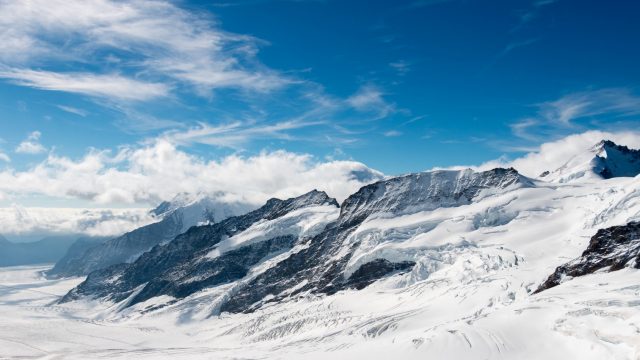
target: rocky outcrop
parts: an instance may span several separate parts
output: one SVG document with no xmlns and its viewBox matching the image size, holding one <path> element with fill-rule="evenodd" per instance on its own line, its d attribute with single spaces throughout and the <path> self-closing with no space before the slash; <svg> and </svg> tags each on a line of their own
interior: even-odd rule
<svg viewBox="0 0 640 360">
<path fill-rule="evenodd" d="M 349 288 L 361 289 L 389 274 L 411 270 L 413 263 L 409 261 L 394 263 L 386 259 L 375 259 L 360 266 L 350 277 L 346 277 L 344 271 L 359 243 L 349 244 L 345 241 L 354 230 L 371 215 L 378 213 L 388 213 L 397 214 L 435 209 L 441 207 L 450 207 L 468 204 L 480 197 L 518 187 L 528 187 L 534 185 L 529 179 L 520 175 L 515 169 L 498 169 L 482 172 L 475 172 L 470 170 L 456 171 L 439 171 L 420 173 L 389 179 L 365 186 L 343 202 L 339 219 L 323 232 L 312 239 L 308 248 L 294 254 L 254 279 L 221 306 L 221 311 L 236 312 L 253 311 L 264 303 L 278 301 L 286 297 L 304 292 L 330 294 Z"/>
<path fill-rule="evenodd" d="M 634 177 L 640 174 L 640 150 L 631 149 L 626 146 L 618 145 L 609 140 L 603 140 L 590 148 L 573 156 L 564 164 L 560 167 L 551 171 L 544 171 L 538 177 L 548 181 L 564 183 L 579 180 L 589 180 L 596 181 L 600 179 L 607 179 L 619 177 Z"/>
<path fill-rule="evenodd" d="M 381 181 L 364 187 L 344 201 L 337 216 L 337 203 L 323 192 L 313 191 L 297 198 L 282 200 L 272 199 L 259 209 L 241 216 L 233 217 L 213 225 L 194 227 L 165 245 L 155 247 L 131 264 L 122 264 L 91 273 L 85 281 L 64 297 L 63 302 L 85 296 L 103 298 L 118 302 L 126 300 L 126 306 L 130 306 L 160 295 L 182 298 L 201 290 L 227 283 L 233 283 L 233 293 L 220 301 L 217 311 L 240 312 L 252 311 L 268 302 L 272 302 L 303 293 L 330 294 L 346 289 L 361 289 L 386 276 L 411 270 L 414 264 L 411 260 L 376 258 L 360 265 L 348 274 L 345 270 L 359 243 L 348 243 L 347 238 L 370 216 L 382 213 L 396 215 L 469 204 L 484 197 L 523 187 L 535 186 L 532 182 L 513 169 L 494 169 L 486 172 L 463 171 L 437 171 L 413 174 Z M 281 229 L 273 233 L 262 233 L 256 239 L 231 248 L 223 245 L 236 240 L 257 226 L 272 221 L 281 221 L 284 227 L 297 227 L 295 220 L 282 221 L 297 212 L 306 211 L 319 206 L 332 206 L 336 208 L 336 217 L 311 236 L 306 237 Z M 275 263 L 256 271 L 252 270 L 256 265 L 282 254 Z"/>
<path fill-rule="evenodd" d="M 93 246 L 86 247 L 83 252 L 75 254 L 67 254 L 63 260 L 47 273 L 48 276 L 54 278 L 74 276 L 83 276 L 97 270 L 103 269 L 115 264 L 134 262 L 140 255 L 157 245 L 170 241 L 193 226 L 203 223 L 216 222 L 245 211 L 246 206 L 237 205 L 233 207 L 218 203 L 205 197 L 194 200 L 187 200 L 182 196 L 175 201 L 161 203 L 152 213 L 160 217 L 160 221 L 138 228 L 123 235 Z"/>
<path fill-rule="evenodd" d="M 613 271 L 619 270 L 627 266 L 634 267 L 640 269 L 640 222 L 631 222 L 626 225 L 620 226 L 615 226 L 608 228 L 599 230 L 591 239 L 587 248 L 580 257 L 558 267 L 548 279 L 539 286 L 535 293 L 537 293 L 556 286 L 572 278 L 593 273 L 600 270 Z"/>
<path fill-rule="evenodd" d="M 596 146 L 598 152 L 593 161 L 593 171 L 606 179 L 617 177 L 634 177 L 640 173 L 640 150 L 629 149 L 627 146 L 618 145 L 609 140 L 604 140 Z"/>
<path fill-rule="evenodd" d="M 210 256 L 211 251 L 215 250 L 220 242 L 242 232 L 258 222 L 274 220 L 301 209 L 317 206 L 329 206 L 338 207 L 337 202 L 324 193 L 315 190 L 302 196 L 286 200 L 271 199 L 262 207 L 244 215 L 229 218 L 216 224 L 194 227 L 167 244 L 156 246 L 131 264 L 121 264 L 91 273 L 84 282 L 64 297 L 62 301 L 67 301 L 83 296 L 108 298 L 115 301 L 124 300 L 137 291 L 136 295 L 130 299 L 129 306 L 156 296 L 167 295 L 180 298 L 191 294 L 202 289 L 239 279 L 246 275 L 250 267 L 267 257 L 291 248 L 298 239 L 294 236 L 278 236 L 227 251 L 217 256 Z"/>
</svg>

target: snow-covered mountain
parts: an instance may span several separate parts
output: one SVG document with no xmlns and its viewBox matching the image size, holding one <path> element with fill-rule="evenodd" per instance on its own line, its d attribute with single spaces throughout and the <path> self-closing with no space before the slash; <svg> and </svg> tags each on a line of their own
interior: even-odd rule
<svg viewBox="0 0 640 360">
<path fill-rule="evenodd" d="M 309 236 L 321 231 L 327 223 L 334 220 L 338 213 L 338 203 L 324 192 L 315 191 L 287 200 L 271 199 L 262 207 L 254 211 L 210 225 L 195 227 L 163 246 L 156 246 L 131 264 L 121 264 L 99 271 L 92 272 L 84 282 L 65 297 L 63 301 L 73 300 L 81 296 L 104 297 L 117 301 L 128 299 L 127 305 L 133 305 L 156 296 L 165 295 L 184 297 L 202 289 L 242 279 L 248 275 L 250 269 L 278 255 L 300 251 L 293 247 L 307 241 Z"/>
<path fill-rule="evenodd" d="M 0 266 L 11 266 L 37 264 L 53 263 L 61 259 L 72 245 L 81 236 L 76 234 L 68 234 L 70 235 L 48 236 L 36 241 L 24 242 L 12 242 L 0 235 Z M 83 241 L 91 241 L 98 238 L 82 237 Z"/>
<path fill-rule="evenodd" d="M 602 140 L 588 151 L 580 153 L 572 157 L 562 166 L 556 169 L 543 172 L 540 177 L 551 181 L 562 182 L 566 182 L 578 179 L 586 180 L 596 178 L 602 178 L 607 179 L 615 177 L 633 177 L 640 174 L 640 150 L 634 150 L 622 145 L 618 145 L 609 140 Z"/>
<path fill-rule="evenodd" d="M 115 301 L 127 300 L 127 307 L 161 295 L 183 298 L 202 289 L 238 280 L 243 281 L 233 288 L 233 296 L 226 294 L 220 301 L 220 311 L 248 311 L 270 294 L 269 302 L 307 291 L 331 294 L 347 288 L 363 288 L 372 282 L 393 272 L 410 270 L 416 264 L 411 252 L 393 251 L 387 248 L 376 249 L 380 242 L 372 239 L 356 240 L 349 235 L 369 217 L 396 217 L 403 214 L 466 205 L 490 195 L 533 186 L 532 181 L 520 175 L 513 169 L 495 169 L 486 172 L 460 171 L 442 171 L 414 174 L 382 181 L 364 187 L 343 202 L 338 219 L 332 218 L 331 213 L 337 213 L 337 203 L 324 193 L 315 191 L 302 196 L 284 201 L 286 212 L 281 209 L 279 200 L 271 200 L 263 207 L 246 215 L 232 218 L 211 226 L 194 228 L 165 246 L 158 246 L 131 264 L 112 267 L 100 272 L 91 273 L 85 282 L 67 296 L 64 302 L 81 296 L 106 297 Z M 280 261 L 247 276 L 249 268 L 257 265 L 277 252 L 287 253 Z M 311 220 L 320 221 L 314 226 L 318 233 L 312 238 L 300 223 Z M 264 218 L 277 223 L 268 225 L 270 231 L 261 226 Z M 331 226 L 320 232 L 329 221 Z M 295 247 L 296 251 L 286 252 Z"/>
<path fill-rule="evenodd" d="M 562 168 L 537 179 L 521 175 L 516 169 L 501 168 L 485 171 L 460 170 L 432 171 L 385 179 L 361 188 L 339 205 L 324 193 L 316 191 L 288 200 L 273 199 L 257 210 L 211 224 L 194 227 L 169 242 L 157 245 L 134 261 L 91 272 L 83 283 L 68 281 L 65 291 L 73 287 L 50 312 L 88 321 L 65 323 L 74 334 L 100 327 L 100 336 L 89 339 L 84 356 L 111 355 L 116 347 L 121 357 L 144 355 L 153 357 L 315 359 L 386 358 L 531 359 L 633 359 L 640 356 L 638 303 L 640 276 L 639 262 L 640 176 L 633 176 L 636 151 L 604 141 L 581 154 L 571 156 Z M 52 354 L 65 354 L 69 347 L 64 336 L 42 331 L 49 339 L 59 337 Z M 40 331 L 25 327 L 29 334 Z"/>
<path fill-rule="evenodd" d="M 600 230 L 592 237 L 588 247 L 580 257 L 558 267 L 555 271 L 535 292 L 540 292 L 558 285 L 574 277 L 587 275 L 602 270 L 615 271 L 620 270 L 626 267 L 634 267 L 640 270 L 640 222 L 631 222 L 625 225 L 615 226 Z"/>
<path fill-rule="evenodd" d="M 132 262 L 155 245 L 165 243 L 194 226 L 223 220 L 231 216 L 241 214 L 253 208 L 250 204 L 218 202 L 214 197 L 202 195 L 192 195 L 180 194 L 170 202 L 164 202 L 150 212 L 160 220 L 154 223 L 136 229 L 116 238 L 91 246 L 87 246 L 80 254 L 76 254 L 82 246 L 71 249 L 74 253 L 68 254 L 47 273 L 51 277 L 82 276 L 94 271 L 116 264 Z"/>
</svg>

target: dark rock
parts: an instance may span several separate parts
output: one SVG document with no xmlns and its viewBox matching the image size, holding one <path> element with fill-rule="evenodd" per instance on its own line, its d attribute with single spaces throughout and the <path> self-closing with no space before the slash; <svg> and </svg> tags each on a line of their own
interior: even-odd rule
<svg viewBox="0 0 640 360">
<path fill-rule="evenodd" d="M 494 169 L 486 172 L 462 171 L 438 171 L 413 174 L 381 181 L 364 187 L 343 202 L 338 220 L 327 225 L 321 233 L 309 239 L 286 237 L 269 239 L 225 253 L 210 260 L 206 256 L 221 241 L 245 230 L 258 221 L 265 219 L 274 219 L 300 208 L 313 205 L 338 205 L 323 192 L 313 191 L 300 197 L 286 200 L 271 199 L 262 208 L 241 216 L 233 217 L 213 225 L 194 227 L 165 245 L 155 247 L 132 263 L 119 265 L 89 274 L 86 281 L 70 292 L 62 301 L 67 301 L 82 296 L 106 298 L 116 301 L 129 300 L 128 306 L 159 295 L 169 295 L 182 298 L 208 287 L 235 281 L 233 295 L 223 299 L 218 311 L 237 312 L 250 312 L 268 302 L 274 302 L 302 294 L 330 294 L 347 289 L 362 289 L 380 278 L 400 272 L 410 271 L 414 264 L 410 261 L 390 262 L 384 259 L 375 259 L 361 266 L 348 278 L 344 276 L 346 267 L 360 243 L 346 241 L 362 222 L 375 213 L 400 214 L 469 204 L 480 196 L 505 191 L 510 188 L 534 186 L 532 182 L 513 169 Z M 250 267 L 264 259 L 286 251 L 302 241 L 306 245 L 261 273 L 245 278 Z"/>
<path fill-rule="evenodd" d="M 640 150 L 630 149 L 626 146 L 618 145 L 609 140 L 602 140 L 596 147 L 598 153 L 593 161 L 593 171 L 606 179 L 617 177 L 634 177 L 640 173 Z"/>
<path fill-rule="evenodd" d="M 343 273 L 359 243 L 347 245 L 345 241 L 358 226 L 371 215 L 378 212 L 393 213 L 411 212 L 446 207 L 458 206 L 469 203 L 484 190 L 493 189 L 499 190 L 514 186 L 534 186 L 529 179 L 520 175 L 513 169 L 494 169 L 486 172 L 460 171 L 439 171 L 413 174 L 386 180 L 365 186 L 342 203 L 340 216 L 334 225 L 326 227 L 325 231 L 312 239 L 308 248 L 294 254 L 258 276 L 249 284 L 235 293 L 233 297 L 221 306 L 221 311 L 234 312 L 251 312 L 262 305 L 266 296 L 271 295 L 266 302 L 276 302 L 290 296 L 306 292 L 324 294 L 330 294 L 353 287 L 362 288 L 396 270 L 409 271 L 413 265 L 408 261 L 397 264 L 392 264 L 386 260 L 379 259 L 359 269 L 356 276 L 345 280 Z"/>
<path fill-rule="evenodd" d="M 50 271 L 48 276 L 55 277 L 84 276 L 93 271 L 103 269 L 115 264 L 133 262 L 142 254 L 157 245 L 169 242 L 192 226 L 205 222 L 211 223 L 227 218 L 233 214 L 246 212 L 247 207 L 240 204 L 218 204 L 215 200 L 204 197 L 197 200 L 180 199 L 173 202 L 164 202 L 150 212 L 161 217 L 160 221 L 144 226 L 94 246 L 85 248 L 81 254 L 69 254 Z M 218 213 L 218 219 L 214 215 L 214 208 Z"/>
<path fill-rule="evenodd" d="M 620 270 L 626 266 L 631 265 L 640 270 L 640 222 L 631 222 L 626 225 L 600 229 L 591 239 L 587 248 L 580 257 L 558 267 L 554 272 L 544 283 L 542 283 L 534 293 L 538 293 L 547 289 L 557 286 L 567 277 L 571 278 L 590 274 L 602 269 L 606 269 L 610 271 Z M 635 263 L 629 263 L 634 259 Z"/>
<path fill-rule="evenodd" d="M 129 305 L 144 301 L 154 296 L 169 295 L 179 298 L 187 296 L 202 289 L 239 279 L 245 276 L 251 266 L 268 257 L 289 249 L 293 246 L 297 239 L 292 236 L 281 236 L 232 250 L 212 259 L 207 259 L 207 254 L 221 241 L 245 230 L 258 221 L 275 219 L 301 208 L 317 205 L 329 205 L 338 206 L 336 200 L 328 197 L 326 193 L 315 190 L 302 196 L 286 200 L 271 199 L 261 208 L 241 216 L 233 217 L 212 225 L 193 227 L 165 245 L 157 245 L 130 264 L 120 264 L 90 273 L 86 280 L 64 297 L 61 301 L 66 302 L 82 296 L 103 297 L 116 301 L 121 301 L 129 297 L 136 289 L 140 292 L 130 300 Z M 137 288 L 144 285 L 142 289 Z"/>
<path fill-rule="evenodd" d="M 415 262 L 409 261 L 405 261 L 397 263 L 393 263 L 385 259 L 376 259 L 361 266 L 350 276 L 346 283 L 348 287 L 354 288 L 358 290 L 365 288 L 373 282 L 389 274 L 396 272 L 402 272 L 411 270 L 415 266 Z"/>
</svg>

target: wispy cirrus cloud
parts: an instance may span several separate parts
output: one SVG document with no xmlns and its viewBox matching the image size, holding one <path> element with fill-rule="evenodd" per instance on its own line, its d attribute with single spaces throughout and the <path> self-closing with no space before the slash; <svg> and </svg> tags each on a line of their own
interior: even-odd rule
<svg viewBox="0 0 640 360">
<path fill-rule="evenodd" d="M 554 100 L 542 102 L 534 105 L 536 113 L 510 124 L 511 131 L 517 138 L 533 143 L 539 143 L 563 136 L 576 131 L 583 131 L 591 129 L 600 122 L 606 120 L 610 122 L 632 120 L 640 117 L 640 96 L 633 93 L 630 89 L 622 88 L 605 88 L 571 93 Z M 514 147 L 508 144 L 507 148 Z M 529 149 L 529 145 L 524 148 Z M 518 147 L 522 147 L 521 143 Z"/>
<path fill-rule="evenodd" d="M 400 76 L 404 76 L 411 71 L 411 64 L 408 62 L 403 60 L 399 60 L 394 62 L 389 63 L 389 65 L 392 69 L 396 71 L 396 73 Z"/>
<path fill-rule="evenodd" d="M 129 133 L 150 133 L 154 136 L 168 129 L 190 132 L 204 123 L 209 123 L 207 131 L 224 131 L 213 136 L 199 136 L 199 140 L 218 146 L 237 148 L 254 139 L 263 139 L 269 136 L 279 140 L 300 139 L 294 132 L 323 124 L 327 125 L 312 139 L 317 142 L 321 138 L 352 143 L 354 138 L 347 139 L 334 131 L 336 122 L 343 128 L 367 123 L 395 114 L 398 110 L 393 102 L 388 101 L 380 88 L 371 84 L 363 86 L 348 98 L 339 98 L 326 93 L 320 84 L 296 78 L 292 73 L 282 72 L 267 67 L 258 60 L 259 49 L 267 43 L 255 37 L 223 31 L 212 14 L 194 12 L 180 7 L 178 3 L 166 0 L 34 0 L 26 2 L 0 0 L 0 80 L 40 90 L 65 92 L 91 98 L 97 104 L 118 112 L 111 120 L 121 129 Z M 212 115 L 195 114 L 189 106 L 203 98 L 209 103 Z M 174 111 L 162 112 L 148 103 L 161 101 L 163 108 L 185 108 L 177 119 Z M 406 73 L 408 64 L 398 62 L 390 65 L 400 73 Z M 59 109 L 81 116 L 85 113 L 64 104 Z M 224 114 L 230 107 L 243 109 L 231 115 Z M 234 105 L 221 104 L 228 98 Z M 371 131 L 378 130 L 367 124 Z"/>
<path fill-rule="evenodd" d="M 402 135 L 403 133 L 397 130 L 390 130 L 385 132 L 382 134 L 386 137 L 397 137 Z"/>
<path fill-rule="evenodd" d="M 520 11 L 518 15 L 518 23 L 511 30 L 511 32 L 516 32 L 532 21 L 537 18 L 544 7 L 551 5 L 557 2 L 559 0 L 533 0 L 528 7 Z"/>
<path fill-rule="evenodd" d="M 320 121 L 314 122 L 306 121 L 293 120 L 275 123 L 261 124 L 250 121 L 239 121 L 227 124 L 213 126 L 206 123 L 201 123 L 184 131 L 178 130 L 172 130 L 165 133 L 162 138 L 172 143 L 180 145 L 202 144 L 228 148 L 239 149 L 250 141 L 261 139 L 277 139 L 292 140 L 296 137 L 289 132 L 309 127 L 323 125 L 324 123 Z"/>
<path fill-rule="evenodd" d="M 497 60 L 504 57 L 513 51 L 519 48 L 525 47 L 530 45 L 533 44 L 539 40 L 538 38 L 531 38 L 533 39 L 529 39 L 521 41 L 515 41 L 510 43 L 505 46 L 501 52 L 497 55 L 495 60 Z"/>
<path fill-rule="evenodd" d="M 4 65 L 0 76 L 22 85 L 40 89 L 63 91 L 127 101 L 143 101 L 167 95 L 174 88 L 171 84 L 177 82 L 182 85 L 179 89 L 191 89 L 202 95 L 221 88 L 230 88 L 254 91 L 266 91 L 286 85 L 289 79 L 260 64 L 255 57 L 261 42 L 256 38 L 221 31 L 212 17 L 193 13 L 180 8 L 172 2 L 161 0 L 135 0 L 126 2 L 107 0 L 35 0 L 26 2 L 2 0 L 0 4 L 0 60 Z M 78 68 L 91 68 L 92 72 L 70 73 L 60 69 L 73 63 Z M 130 91 L 120 91 L 127 87 Z"/>
<path fill-rule="evenodd" d="M 384 94 L 380 88 L 370 83 L 359 88 L 357 92 L 352 95 L 345 100 L 346 103 L 355 109 L 362 112 L 371 112 L 377 114 L 377 118 L 382 118 L 386 117 L 397 110 L 395 104 L 387 102 L 384 97 Z"/>
<path fill-rule="evenodd" d="M 0 78 L 5 78 L 18 85 L 27 86 L 43 90 L 58 91 L 81 94 L 110 99 L 132 101 L 144 101 L 160 97 L 168 96 L 170 90 L 168 84 L 145 82 L 114 74 L 68 73 L 62 73 L 47 71 L 40 71 L 25 69 L 11 69 L 0 71 Z"/>
<path fill-rule="evenodd" d="M 640 115 L 640 96 L 634 94 L 629 89 L 621 88 L 609 88 L 603 89 L 573 93 L 562 97 L 554 101 L 545 102 L 539 105 L 539 112 L 541 116 L 545 121 L 565 126 L 571 125 L 573 121 L 588 117 L 593 117 L 603 115 L 609 115 L 617 117 Z"/>
<path fill-rule="evenodd" d="M 86 117 L 89 113 L 85 110 L 70 106 L 62 105 L 57 105 L 58 108 L 63 111 L 83 117 Z"/>
</svg>

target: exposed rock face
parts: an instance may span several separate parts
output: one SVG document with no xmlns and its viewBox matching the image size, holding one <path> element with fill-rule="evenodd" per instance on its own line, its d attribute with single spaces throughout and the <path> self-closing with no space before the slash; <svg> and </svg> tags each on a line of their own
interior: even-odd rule
<svg viewBox="0 0 640 360">
<path fill-rule="evenodd" d="M 259 276 L 238 292 L 221 307 L 221 311 L 236 312 L 252 311 L 259 307 L 267 296 L 269 302 L 281 300 L 282 298 L 304 292 L 331 294 L 344 289 L 351 288 L 362 289 L 377 280 L 394 272 L 411 270 L 413 263 L 409 261 L 395 263 L 382 259 L 376 259 L 362 265 L 347 279 L 344 274 L 345 268 L 359 243 L 346 244 L 345 240 L 369 216 L 376 213 L 389 213 L 398 214 L 468 204 L 484 193 L 488 194 L 502 191 L 511 187 L 534 186 L 529 179 L 520 175 L 515 169 L 497 169 L 483 172 L 463 171 L 438 171 L 413 174 L 382 181 L 365 186 L 342 203 L 340 216 L 336 223 L 311 240 L 309 247 L 291 256 Z"/>
<path fill-rule="evenodd" d="M 202 289 L 239 279 L 246 275 L 250 267 L 266 257 L 290 249 L 298 239 L 290 235 L 278 236 L 227 251 L 215 257 L 208 256 L 219 243 L 247 229 L 252 225 L 260 221 L 274 220 L 300 209 L 316 206 L 326 206 L 339 207 L 335 199 L 330 198 L 323 192 L 313 191 L 302 196 L 286 200 L 271 199 L 261 208 L 241 216 L 233 217 L 212 225 L 193 227 L 164 246 L 156 246 L 132 264 L 119 264 L 103 270 L 92 272 L 85 281 L 63 298 L 63 302 L 81 296 L 106 297 L 115 301 L 120 301 L 128 297 L 140 286 L 145 285 L 130 301 L 129 306 L 155 296 L 164 295 L 183 297 Z"/>
<path fill-rule="evenodd" d="M 564 281 L 574 277 L 587 275 L 603 269 L 610 271 L 620 270 L 626 266 L 631 266 L 640 269 L 640 222 L 631 222 L 626 225 L 620 226 L 616 226 L 599 230 L 591 239 L 587 248 L 580 257 L 558 267 L 552 275 L 543 283 L 539 287 L 534 293 L 538 293 L 542 291 L 558 285 Z"/>
<path fill-rule="evenodd" d="M 597 180 L 602 178 L 606 179 L 618 177 L 634 177 L 640 173 L 640 150 L 629 149 L 627 146 L 618 145 L 609 140 L 602 140 L 590 149 L 571 158 L 561 167 L 552 171 L 544 171 L 539 177 L 549 181 L 553 181 L 563 183 L 573 181 L 578 179 Z"/>
<path fill-rule="evenodd" d="M 597 145 L 598 153 L 594 159 L 593 164 L 594 171 L 605 179 L 616 177 L 633 177 L 640 174 L 640 150 L 629 149 L 627 146 L 618 145 L 613 142 L 608 140 L 604 140 Z"/>
<path fill-rule="evenodd" d="M 53 268 L 47 272 L 47 275 L 52 278 L 59 277 L 55 274 L 61 274 L 65 271 L 63 269 L 73 268 L 75 264 L 82 262 L 85 254 L 89 249 L 100 245 L 109 240 L 109 238 L 80 238 L 73 243 L 68 249 L 62 258 L 58 260 Z"/>
<path fill-rule="evenodd" d="M 347 287 L 359 290 L 363 289 L 374 281 L 394 272 L 401 272 L 410 270 L 415 264 L 415 262 L 409 261 L 404 261 L 396 263 L 393 263 L 385 259 L 377 259 L 364 264 L 360 267 L 351 275 L 347 281 Z"/>
<path fill-rule="evenodd" d="M 344 271 L 351 257 L 360 244 L 345 241 L 360 224 L 373 214 L 399 214 L 465 205 L 483 197 L 517 188 L 534 186 L 532 182 L 513 169 L 495 169 L 486 172 L 462 171 L 438 171 L 414 174 L 381 181 L 364 187 L 343 202 L 339 216 L 311 237 L 296 236 L 289 232 L 280 231 L 223 252 L 225 243 L 247 232 L 268 220 L 281 219 L 296 211 L 316 206 L 339 205 L 324 193 L 316 191 L 286 201 L 271 199 L 261 208 L 242 216 L 234 217 L 213 225 L 195 227 L 165 245 L 155 247 L 131 264 L 122 264 L 91 273 L 86 281 L 70 292 L 62 301 L 67 301 L 83 296 L 107 298 L 116 301 L 128 300 L 127 305 L 132 305 L 160 295 L 182 298 L 202 289 L 236 281 L 232 296 L 227 296 L 219 306 L 219 311 L 238 312 L 253 311 L 265 302 L 277 301 L 300 293 L 332 294 L 343 289 L 362 289 L 378 279 L 395 273 L 409 271 L 414 265 L 413 261 L 401 260 L 394 262 L 380 257 L 360 265 L 349 274 Z M 287 255 L 273 265 L 247 276 L 252 266 L 280 254 Z"/>
<path fill-rule="evenodd" d="M 151 212 L 161 217 L 161 220 L 134 230 L 123 235 L 97 245 L 86 247 L 81 254 L 67 254 L 62 262 L 57 263 L 55 267 L 48 272 L 48 276 L 53 277 L 84 276 L 93 271 L 103 269 L 115 264 L 133 262 L 143 253 L 150 250 L 153 246 L 170 241 L 191 227 L 203 222 L 214 222 L 245 211 L 242 206 L 226 207 L 222 204 L 218 204 L 207 198 L 202 198 L 191 202 L 181 199 L 170 203 L 166 201 Z"/>
</svg>

